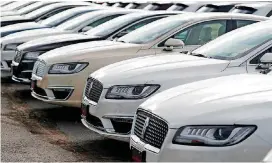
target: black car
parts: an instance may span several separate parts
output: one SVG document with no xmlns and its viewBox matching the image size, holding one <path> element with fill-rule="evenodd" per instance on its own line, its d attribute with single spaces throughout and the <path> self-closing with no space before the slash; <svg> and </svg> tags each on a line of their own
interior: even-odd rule
<svg viewBox="0 0 272 163">
<path fill-rule="evenodd" d="M 38 56 L 46 52 L 56 48 L 73 44 L 85 42 L 104 40 L 111 40 L 119 38 L 132 31 L 145 25 L 162 18 L 169 16 L 174 15 L 182 12 L 167 12 L 154 11 L 150 12 L 144 12 L 128 14 L 124 16 L 121 16 L 105 23 L 94 28 L 83 34 L 67 34 L 60 36 L 56 37 L 52 36 L 29 42 L 25 43 L 21 45 L 17 48 L 17 54 L 12 62 L 12 67 L 13 71 L 12 78 L 15 81 L 25 83 L 29 83 L 31 76 L 33 67 L 36 60 Z"/>
</svg>

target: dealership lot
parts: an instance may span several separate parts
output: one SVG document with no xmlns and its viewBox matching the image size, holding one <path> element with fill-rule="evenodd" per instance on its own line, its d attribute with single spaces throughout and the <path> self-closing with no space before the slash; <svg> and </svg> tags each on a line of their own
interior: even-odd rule
<svg viewBox="0 0 272 163">
<path fill-rule="evenodd" d="M 80 162 L 101 161 L 172 162 L 272 162 L 272 108 L 272 2 L 193 2 L 174 0 L 170 2 L 155 0 L 143 2 L 136 0 L 96 0 L 94 1 L 54 1 L 50 2 L 40 1 L 23 1 L 1 2 L 0 32 L 1 66 L 1 145 L 2 161 L 47 161 L 52 162 L 59 161 Z"/>
</svg>

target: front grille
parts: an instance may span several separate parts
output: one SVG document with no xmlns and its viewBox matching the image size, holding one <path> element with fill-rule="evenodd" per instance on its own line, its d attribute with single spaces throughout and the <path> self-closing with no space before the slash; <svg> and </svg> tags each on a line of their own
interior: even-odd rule
<svg viewBox="0 0 272 163">
<path fill-rule="evenodd" d="M 18 63 L 19 63 L 22 58 L 23 54 L 23 52 L 21 51 L 16 51 L 16 56 L 14 57 L 14 61 Z"/>
<path fill-rule="evenodd" d="M 166 122 L 160 118 L 151 113 L 140 110 L 139 110 L 136 115 L 136 119 L 134 127 L 134 134 L 138 137 L 144 142 L 153 146 L 157 148 L 161 148 L 165 138 L 168 131 L 168 126 Z"/>
<path fill-rule="evenodd" d="M 43 61 L 37 60 L 39 61 L 36 61 L 33 68 L 33 72 L 32 73 L 40 77 L 43 77 L 45 75 L 46 71 L 46 65 L 44 61 Z"/>
<path fill-rule="evenodd" d="M 103 90 L 103 86 L 102 83 L 97 80 L 93 78 L 89 78 L 87 81 L 85 91 L 85 96 L 90 100 L 96 102 L 98 102 Z"/>
</svg>

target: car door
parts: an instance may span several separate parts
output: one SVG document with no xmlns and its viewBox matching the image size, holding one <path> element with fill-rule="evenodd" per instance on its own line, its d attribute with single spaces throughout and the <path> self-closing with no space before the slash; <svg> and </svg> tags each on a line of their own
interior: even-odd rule
<svg viewBox="0 0 272 163">
<path fill-rule="evenodd" d="M 185 45 L 184 47 L 176 47 L 170 52 L 182 52 L 186 53 L 187 52 L 195 49 L 200 46 L 205 44 L 210 41 L 227 32 L 231 30 L 231 20 L 223 19 L 221 20 L 213 20 L 201 22 L 190 26 L 184 29 L 182 29 L 166 39 L 165 39 L 152 48 L 156 49 L 156 53 L 160 53 L 165 52 L 165 42 L 170 38 L 178 39 L 183 41 Z"/>
<path fill-rule="evenodd" d="M 247 61 L 247 72 L 250 73 L 255 73 L 260 71 L 261 70 L 256 70 L 256 68 L 260 63 L 260 59 L 264 54 L 268 53 L 272 53 L 272 40 L 271 40 L 267 42 L 259 47 L 258 47 L 259 49 L 257 53 Z"/>
</svg>

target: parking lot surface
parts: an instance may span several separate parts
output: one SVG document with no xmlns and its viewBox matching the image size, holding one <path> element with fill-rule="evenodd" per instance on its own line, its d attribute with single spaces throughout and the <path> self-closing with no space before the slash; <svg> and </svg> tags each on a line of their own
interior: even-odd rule
<svg viewBox="0 0 272 163">
<path fill-rule="evenodd" d="M 129 161 L 130 156 L 129 151 L 129 143 L 121 142 L 104 138 L 95 133 L 92 132 L 83 126 L 80 121 L 80 110 L 75 108 L 61 107 L 40 102 L 31 97 L 29 86 L 17 84 L 10 81 L 2 80 L 1 83 L 2 90 L 1 95 L 1 106 L 2 104 L 1 113 L 1 145 L 2 161 L 6 162 L 9 161 Z"/>
</svg>

